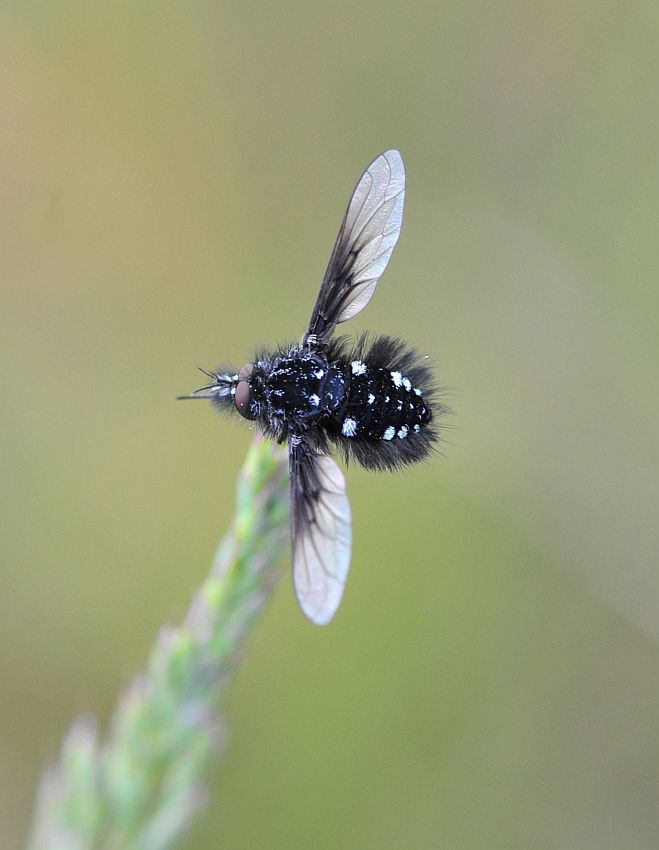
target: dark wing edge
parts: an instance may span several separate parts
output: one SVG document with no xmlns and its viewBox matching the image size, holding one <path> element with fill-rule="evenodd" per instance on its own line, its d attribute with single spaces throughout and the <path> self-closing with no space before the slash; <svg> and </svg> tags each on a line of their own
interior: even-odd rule
<svg viewBox="0 0 659 850">
<path fill-rule="evenodd" d="M 304 340 L 314 337 L 316 342 L 321 342 L 330 336 L 337 324 L 353 318 L 368 304 L 387 265 L 400 234 L 405 194 L 405 168 L 400 152 L 392 149 L 383 153 L 372 162 L 359 180 L 348 205 L 319 293 Z"/>
<path fill-rule="evenodd" d="M 293 559 L 293 580 L 296 596 L 303 612 L 315 625 L 326 625 L 332 620 L 341 602 L 350 564 L 352 539 L 351 512 L 343 472 L 330 456 L 314 452 L 303 438 L 294 435 L 290 438 L 289 454 L 292 553 Z"/>
</svg>

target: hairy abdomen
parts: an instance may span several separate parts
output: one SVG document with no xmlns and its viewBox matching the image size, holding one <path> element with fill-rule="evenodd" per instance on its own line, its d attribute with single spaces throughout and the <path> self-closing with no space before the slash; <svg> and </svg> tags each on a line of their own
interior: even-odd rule
<svg viewBox="0 0 659 850">
<path fill-rule="evenodd" d="M 339 414 L 332 418 L 327 427 L 328 434 L 344 451 L 348 459 L 353 458 L 366 467 L 386 469 L 419 461 L 428 455 L 437 436 L 430 424 L 433 416 L 426 389 L 431 393 L 433 388 L 420 386 L 417 382 L 427 380 L 429 373 L 425 365 L 420 365 L 413 352 L 397 340 L 380 337 L 368 352 L 364 344 L 356 351 L 358 355 L 343 365 L 346 376 L 347 399 Z"/>
</svg>

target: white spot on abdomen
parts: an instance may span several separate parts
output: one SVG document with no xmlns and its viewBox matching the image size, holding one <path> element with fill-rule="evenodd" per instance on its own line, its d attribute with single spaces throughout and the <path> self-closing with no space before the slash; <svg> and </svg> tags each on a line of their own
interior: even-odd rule
<svg viewBox="0 0 659 850">
<path fill-rule="evenodd" d="M 392 371 L 391 374 L 392 381 L 395 387 L 398 388 L 402 385 L 403 380 L 401 372 L 396 371 Z"/>
<path fill-rule="evenodd" d="M 371 405 L 375 400 L 375 396 L 371 393 L 369 393 L 368 398 L 368 404 Z"/>
<path fill-rule="evenodd" d="M 352 374 L 355 375 L 364 375 L 367 371 L 367 366 L 360 360 L 356 360 L 351 362 Z"/>
<path fill-rule="evenodd" d="M 324 375 L 325 374 L 324 370 L 319 368 L 314 373 L 314 374 L 317 379 L 321 379 Z"/>
<path fill-rule="evenodd" d="M 396 433 L 396 430 L 394 426 L 389 426 L 385 431 L 382 438 L 384 440 L 392 440 Z"/>
<path fill-rule="evenodd" d="M 411 388 L 411 383 L 407 377 L 402 378 L 402 383 L 405 388 L 408 392 Z"/>
<path fill-rule="evenodd" d="M 347 437 L 351 437 L 355 436 L 357 429 L 357 421 L 353 418 L 349 417 L 344 420 L 342 427 L 342 434 Z"/>
<path fill-rule="evenodd" d="M 407 435 L 409 430 L 407 425 L 403 425 L 399 430 L 397 434 L 398 438 L 405 438 Z"/>
<path fill-rule="evenodd" d="M 313 394 L 309 396 L 309 400 L 313 406 L 319 406 L 320 400 L 319 396 L 317 394 Z"/>
</svg>

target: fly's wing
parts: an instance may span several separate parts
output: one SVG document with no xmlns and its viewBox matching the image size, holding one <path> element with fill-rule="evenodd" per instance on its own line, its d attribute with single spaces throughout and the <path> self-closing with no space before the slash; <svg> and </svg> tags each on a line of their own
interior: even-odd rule
<svg viewBox="0 0 659 850">
<path fill-rule="evenodd" d="M 400 152 L 390 149 L 375 159 L 360 179 L 351 198 L 330 259 L 304 341 L 312 337 L 319 343 L 329 337 L 337 324 L 351 319 L 365 307 L 372 296 L 379 278 L 384 272 L 400 233 L 405 193 L 405 171 Z"/>
<path fill-rule="evenodd" d="M 328 456 L 313 451 L 303 438 L 293 435 L 290 440 L 289 456 L 291 499 L 291 521 L 294 587 L 298 601 L 305 615 L 317 625 L 325 625 L 331 621 L 341 601 L 350 563 L 352 537 L 350 504 L 347 496 L 344 476 L 337 464 Z"/>
</svg>

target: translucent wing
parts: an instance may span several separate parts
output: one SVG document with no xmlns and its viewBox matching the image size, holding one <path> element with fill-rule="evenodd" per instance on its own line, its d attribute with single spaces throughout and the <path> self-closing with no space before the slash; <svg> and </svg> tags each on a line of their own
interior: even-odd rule
<svg viewBox="0 0 659 850">
<path fill-rule="evenodd" d="M 347 496 L 344 477 L 338 465 L 328 456 L 314 452 L 300 436 L 293 436 L 290 441 L 289 459 L 291 490 L 291 520 L 293 563 L 293 579 L 296 595 L 304 614 L 317 625 L 325 625 L 332 619 L 341 601 L 350 563 L 352 537 L 350 504 Z"/>
<path fill-rule="evenodd" d="M 313 336 L 320 342 L 331 334 L 337 324 L 351 319 L 365 307 L 372 296 L 379 278 L 384 272 L 400 233 L 405 193 L 405 171 L 400 153 L 396 150 L 389 150 L 377 157 L 362 176 L 352 195 L 327 268 L 305 338 Z"/>
</svg>

